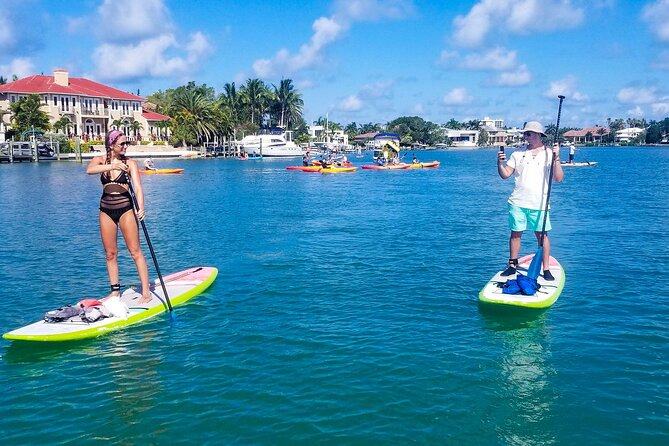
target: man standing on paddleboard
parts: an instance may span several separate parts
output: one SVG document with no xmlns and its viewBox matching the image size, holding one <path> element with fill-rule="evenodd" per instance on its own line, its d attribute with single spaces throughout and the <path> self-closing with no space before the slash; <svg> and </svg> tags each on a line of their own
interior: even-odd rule
<svg viewBox="0 0 669 446">
<path fill-rule="evenodd" d="M 521 245 L 521 239 L 523 232 L 527 229 L 533 230 L 540 241 L 543 225 L 543 216 L 546 212 L 546 221 L 545 230 L 549 231 L 551 227 L 548 212 L 545 208 L 548 188 L 548 182 L 551 169 L 551 162 L 553 162 L 553 181 L 562 182 L 564 175 L 560 162 L 559 144 L 554 144 L 552 152 L 543 145 L 542 137 L 546 137 L 543 125 L 535 121 L 525 123 L 523 137 L 528 142 L 524 148 L 513 152 L 507 162 L 503 149 L 498 152 L 497 169 L 501 178 L 506 179 L 514 175 L 515 179 L 515 187 L 508 201 L 509 212 L 508 219 L 511 232 L 509 240 L 509 261 L 507 269 L 500 274 L 507 277 L 516 273 Z M 550 242 L 546 232 L 543 243 L 543 267 L 545 280 L 555 280 L 549 269 L 550 253 Z"/>
</svg>

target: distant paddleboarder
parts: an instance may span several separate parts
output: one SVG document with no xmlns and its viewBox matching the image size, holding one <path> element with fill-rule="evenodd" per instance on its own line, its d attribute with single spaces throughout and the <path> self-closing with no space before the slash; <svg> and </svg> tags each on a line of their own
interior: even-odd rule
<svg viewBox="0 0 669 446">
<path fill-rule="evenodd" d="M 543 226 L 543 218 L 552 159 L 554 161 L 553 174 L 553 181 L 562 182 L 564 174 L 560 164 L 559 145 L 554 143 L 552 151 L 545 147 L 541 138 L 546 136 L 543 125 L 535 121 L 525 123 L 523 136 L 527 143 L 525 147 L 512 153 L 507 162 L 504 150 L 498 151 L 497 169 L 501 179 L 507 179 L 513 175 L 515 179 L 515 187 L 508 201 L 509 214 L 508 219 L 511 232 L 509 240 L 509 254 L 508 268 L 500 275 L 510 276 L 516 273 L 521 245 L 521 236 L 526 229 L 534 230 L 537 240 L 540 240 Z M 544 280 L 555 280 L 549 269 L 550 249 L 550 243 L 547 232 L 544 239 L 543 262 Z M 551 230 L 550 219 L 547 212 L 546 217 L 546 231 Z"/>
</svg>

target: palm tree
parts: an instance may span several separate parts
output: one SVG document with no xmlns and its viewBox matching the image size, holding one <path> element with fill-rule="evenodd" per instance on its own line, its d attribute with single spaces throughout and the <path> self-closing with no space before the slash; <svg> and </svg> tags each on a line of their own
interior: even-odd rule
<svg viewBox="0 0 669 446">
<path fill-rule="evenodd" d="M 143 129 L 143 125 L 138 121 L 134 118 L 129 118 L 129 119 L 126 125 L 129 129 L 133 131 L 135 139 L 138 140 L 139 131 Z"/>
<path fill-rule="evenodd" d="M 69 133 L 67 131 L 72 124 L 71 120 L 67 116 L 63 116 L 55 122 L 52 126 L 53 130 L 57 132 L 63 131 L 64 135 L 65 134 Z"/>
<path fill-rule="evenodd" d="M 210 138 L 216 131 L 216 118 L 215 108 L 213 102 L 205 97 L 201 92 L 190 89 L 185 89 L 175 93 L 173 106 L 170 115 L 174 117 L 174 125 L 180 128 L 178 133 L 182 135 L 186 135 L 190 134 L 195 136 L 199 142 L 205 137 Z M 184 136 L 181 137 L 185 146 L 186 141 Z"/>
<path fill-rule="evenodd" d="M 240 89 L 243 96 L 243 101 L 248 108 L 251 116 L 251 124 L 255 124 L 255 117 L 259 115 L 259 119 L 262 123 L 262 116 L 267 106 L 267 100 L 269 96 L 269 91 L 266 86 L 261 80 L 256 78 L 257 79 L 248 79 L 245 85 Z"/>
<path fill-rule="evenodd" d="M 238 125 L 240 122 L 244 104 L 243 101 L 243 95 L 236 90 L 235 82 L 224 84 L 224 92 L 219 97 L 218 108 L 228 110 L 230 124 L 232 125 L 232 134 L 234 139 L 236 139 L 236 134 Z"/>
<path fill-rule="evenodd" d="M 41 99 L 39 95 L 35 94 L 31 94 L 18 100 L 10 105 L 10 109 L 12 113 L 12 121 L 14 122 L 16 130 L 20 133 L 33 129 L 46 130 L 50 129 L 49 116 L 45 112 L 40 109 L 41 105 Z"/>
<path fill-rule="evenodd" d="M 282 79 L 279 86 L 274 85 L 275 104 L 279 112 L 279 127 L 290 127 L 290 124 L 295 124 L 302 116 L 304 104 L 301 94 L 294 89 L 291 79 Z"/>
</svg>

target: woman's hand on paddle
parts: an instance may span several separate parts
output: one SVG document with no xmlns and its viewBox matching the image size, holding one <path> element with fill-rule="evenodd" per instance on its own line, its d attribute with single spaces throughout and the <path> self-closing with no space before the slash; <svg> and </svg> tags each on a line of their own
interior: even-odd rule
<svg viewBox="0 0 669 446">
<path fill-rule="evenodd" d="M 111 166 L 112 170 L 121 170 L 125 172 L 127 172 L 128 171 L 128 167 L 123 161 L 119 160 L 114 160 L 111 162 Z"/>
<path fill-rule="evenodd" d="M 143 220 L 145 216 L 145 212 L 143 208 L 141 208 L 137 210 L 136 213 L 138 220 Z"/>
</svg>

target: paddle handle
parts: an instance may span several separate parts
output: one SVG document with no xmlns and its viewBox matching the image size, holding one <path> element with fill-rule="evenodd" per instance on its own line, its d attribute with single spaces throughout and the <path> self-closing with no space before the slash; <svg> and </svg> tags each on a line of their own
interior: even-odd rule
<svg viewBox="0 0 669 446">
<path fill-rule="evenodd" d="M 539 242 L 539 246 L 543 247 L 544 240 L 546 233 L 546 227 L 549 205 L 550 197 L 552 186 L 553 175 L 555 160 L 556 156 L 551 147 L 551 161 L 549 173 L 549 180 L 548 184 L 545 208 L 543 218 L 542 230 L 541 235 Z M 559 136 L 559 129 L 561 114 L 562 105 L 565 98 L 566 97 L 562 95 L 558 95 L 559 103 L 556 126 L 553 140 L 553 144 L 557 143 Z"/>
<path fill-rule="evenodd" d="M 157 260 L 149 235 L 146 225 L 143 219 L 139 220 L 140 223 L 155 267 L 168 307 L 170 314 L 173 310 L 173 307 L 172 307 L 160 269 Z M 135 209 L 139 210 L 139 207 L 132 183 L 132 179 L 126 171 L 128 178 L 129 192 L 134 205 Z"/>
</svg>

